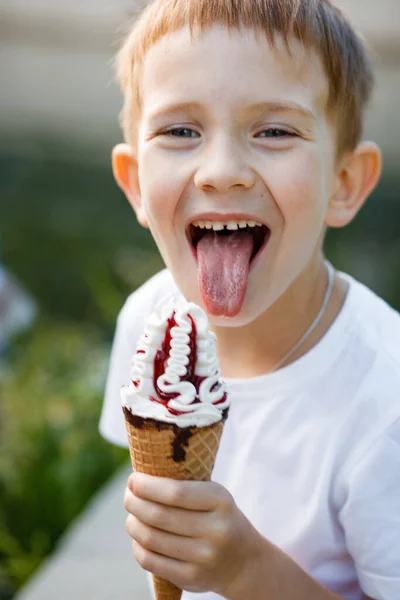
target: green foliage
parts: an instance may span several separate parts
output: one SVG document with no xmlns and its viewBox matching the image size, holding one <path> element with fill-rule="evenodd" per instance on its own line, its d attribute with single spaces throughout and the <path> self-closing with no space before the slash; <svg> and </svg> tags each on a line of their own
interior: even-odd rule
<svg viewBox="0 0 400 600">
<path fill-rule="evenodd" d="M 109 162 L 109 150 L 105 150 L 101 162 L 93 162 L 93 150 L 87 153 L 81 148 L 71 149 L 57 141 L 38 140 L 20 145 L 16 140 L 8 140 L 0 150 L 0 258 L 19 278 L 39 302 L 42 314 L 55 318 L 93 323 L 106 330 L 110 338 L 114 327 L 116 315 L 127 295 L 163 265 L 150 234 L 139 226 L 131 209 L 113 179 Z"/>
<path fill-rule="evenodd" d="M 114 447 L 100 438 L 98 427 L 111 341 L 117 314 L 128 294 L 163 266 L 150 235 L 139 227 L 131 210 L 113 181 L 109 162 L 109 150 L 104 150 L 103 160 L 93 159 L 93 149 L 71 148 L 59 141 L 3 139 L 0 148 L 0 258 L 37 300 L 41 321 L 10 349 L 5 371 L 0 373 L 0 595 L 1 600 L 23 584 L 41 562 L 53 549 L 59 537 L 88 501 L 127 456 L 127 452 Z"/>
<path fill-rule="evenodd" d="M 48 322 L 38 324 L 33 333 L 21 339 L 13 350 L 12 366 L 4 371 L 2 384 L 0 462 L 0 551 L 3 579 L 7 578 L 17 587 L 27 579 L 45 556 L 52 550 L 59 536 L 74 517 L 78 514 L 95 491 L 103 484 L 118 465 L 127 458 L 126 451 L 111 446 L 101 439 L 97 432 L 108 357 L 108 347 L 96 331 L 88 327 L 66 325 Z"/>
</svg>

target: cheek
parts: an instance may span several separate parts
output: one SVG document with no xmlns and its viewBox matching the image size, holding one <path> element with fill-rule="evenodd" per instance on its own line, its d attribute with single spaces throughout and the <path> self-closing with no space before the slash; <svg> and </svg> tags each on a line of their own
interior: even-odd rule
<svg viewBox="0 0 400 600">
<path fill-rule="evenodd" d="M 139 179 L 143 201 L 149 218 L 155 225 L 167 219 L 171 220 L 179 206 L 179 201 L 184 191 L 187 181 L 188 174 L 185 160 L 179 163 L 173 152 L 166 152 L 161 149 L 148 147 L 141 155 L 139 162 Z"/>
<path fill-rule="evenodd" d="M 142 198 L 151 227 L 157 228 L 160 223 L 164 222 L 173 209 L 172 202 L 172 198 L 174 198 L 174 187 L 175 183 L 173 178 L 169 176 L 164 163 L 151 153 L 146 153 L 141 156 L 139 163 L 139 179 Z"/>
<path fill-rule="evenodd" d="M 177 251 L 182 240 L 176 224 L 183 220 L 176 213 L 182 209 L 180 199 L 184 193 L 185 181 L 178 169 L 172 166 L 167 156 L 160 156 L 160 152 L 154 151 L 141 154 L 139 162 L 139 179 L 142 199 L 151 233 L 166 264 L 171 270 L 174 255 Z"/>
<path fill-rule="evenodd" d="M 271 189 L 282 217 L 285 228 L 300 232 L 305 230 L 314 229 L 323 222 L 327 201 L 327 189 L 322 161 L 318 153 L 304 152 L 292 157 L 292 161 L 275 165 L 274 173 L 275 191 Z"/>
</svg>

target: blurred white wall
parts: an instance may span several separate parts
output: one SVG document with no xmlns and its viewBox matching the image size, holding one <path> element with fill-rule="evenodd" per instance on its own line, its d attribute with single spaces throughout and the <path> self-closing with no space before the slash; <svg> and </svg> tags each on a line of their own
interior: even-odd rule
<svg viewBox="0 0 400 600">
<path fill-rule="evenodd" d="M 24 135 L 43 133 L 64 137 L 72 142 L 77 139 L 104 148 L 121 139 L 117 118 L 121 105 L 121 96 L 113 79 L 112 60 L 123 28 L 144 0 L 0 0 L 0 132 Z M 371 49 L 376 71 L 378 85 L 368 117 L 366 134 L 382 145 L 387 165 L 394 164 L 400 149 L 400 115 L 398 109 L 400 105 L 400 0 L 381 0 L 375 3 L 364 0 L 336 0 L 350 17 L 353 23 L 363 34 Z"/>
</svg>

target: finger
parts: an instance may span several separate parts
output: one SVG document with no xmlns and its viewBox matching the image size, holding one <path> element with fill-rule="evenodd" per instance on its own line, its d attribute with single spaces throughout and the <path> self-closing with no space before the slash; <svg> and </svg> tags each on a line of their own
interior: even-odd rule
<svg viewBox="0 0 400 600">
<path fill-rule="evenodd" d="M 227 499 L 229 493 L 220 485 L 213 482 L 185 481 L 179 481 L 167 478 L 147 475 L 140 473 L 135 473 L 130 476 L 128 485 L 135 495 L 145 499 L 170 506 L 200 511 L 210 511 L 215 509 L 222 502 Z"/>
<path fill-rule="evenodd" d="M 204 564 L 213 560 L 213 556 L 212 547 L 192 538 L 171 534 L 154 528 L 147 525 L 132 515 L 128 515 L 126 527 L 128 533 L 141 547 L 163 556 L 186 562 L 197 564 Z"/>
<path fill-rule="evenodd" d="M 144 548 L 137 542 L 133 539 L 132 544 L 132 551 L 137 561 L 141 567 L 157 576 L 173 583 L 181 588 L 188 588 L 192 583 L 196 575 L 196 571 L 193 566 L 189 563 L 160 555 Z"/>
<path fill-rule="evenodd" d="M 144 523 L 148 525 L 173 534 L 194 538 L 202 538 L 208 529 L 208 519 L 209 513 L 194 511 L 172 507 L 157 503 L 137 497 L 126 487 L 124 499 L 124 506 L 127 511 Z"/>
</svg>

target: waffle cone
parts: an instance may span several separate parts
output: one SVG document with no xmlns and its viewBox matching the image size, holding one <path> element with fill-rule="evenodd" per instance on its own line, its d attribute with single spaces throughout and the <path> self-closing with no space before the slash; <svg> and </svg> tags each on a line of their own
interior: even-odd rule
<svg viewBox="0 0 400 600">
<path fill-rule="evenodd" d="M 154 575 L 152 575 L 153 581 L 155 596 L 157 600 L 180 600 L 182 595 L 182 590 L 170 582 Z"/>
<path fill-rule="evenodd" d="M 165 423 L 151 419 L 146 419 L 133 415 L 128 409 L 124 407 L 125 422 L 127 431 L 132 465 L 134 471 L 179 480 L 210 481 L 223 429 L 225 419 L 206 427 L 189 427 L 181 428 L 173 424 Z M 154 586 L 157 600 L 180 600 L 182 591 L 171 583 L 153 575 Z"/>
</svg>

